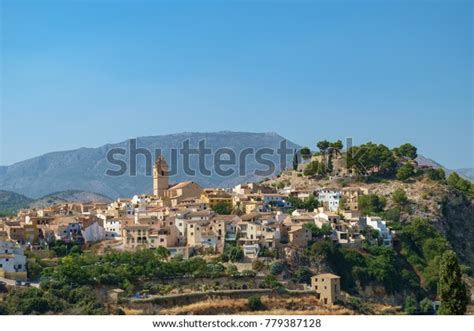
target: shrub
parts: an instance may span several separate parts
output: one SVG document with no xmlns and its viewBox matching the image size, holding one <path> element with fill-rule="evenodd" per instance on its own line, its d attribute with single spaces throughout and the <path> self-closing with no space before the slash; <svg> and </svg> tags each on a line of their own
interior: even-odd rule
<svg viewBox="0 0 474 331">
<path fill-rule="evenodd" d="M 249 297 L 248 298 L 248 306 L 251 311 L 255 311 L 262 310 L 265 308 L 261 300 L 261 297 L 258 295 L 253 295 Z"/>
<path fill-rule="evenodd" d="M 280 261 L 275 261 L 277 262 L 272 263 L 270 267 L 270 273 L 275 276 L 281 274 L 285 268 L 285 263 Z"/>
<path fill-rule="evenodd" d="M 404 312 L 407 314 L 412 315 L 416 314 L 418 310 L 417 303 L 417 302 L 414 296 L 412 295 L 410 295 L 406 297 L 403 307 Z"/>
<path fill-rule="evenodd" d="M 401 207 L 405 207 L 408 203 L 409 202 L 406 194 L 404 190 L 400 188 L 399 188 L 392 193 L 392 199 L 395 204 Z"/>
<path fill-rule="evenodd" d="M 408 179 L 414 176 L 415 174 L 415 168 L 413 164 L 411 163 L 406 163 L 400 167 L 397 171 L 396 174 L 396 178 L 403 181 Z"/>
<path fill-rule="evenodd" d="M 429 315 L 434 314 L 434 310 L 432 305 L 432 301 L 428 298 L 424 298 L 424 299 L 420 301 L 419 305 L 420 313 L 425 315 Z"/>
</svg>

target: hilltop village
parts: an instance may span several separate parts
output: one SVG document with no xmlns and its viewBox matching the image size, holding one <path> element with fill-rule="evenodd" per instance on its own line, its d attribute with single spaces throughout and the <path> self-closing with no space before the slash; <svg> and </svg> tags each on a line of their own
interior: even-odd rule
<svg viewBox="0 0 474 331">
<path fill-rule="evenodd" d="M 372 273 L 370 261 L 361 263 L 359 273 L 366 269 L 367 276 L 360 276 L 352 271 L 348 274 L 331 260 L 335 247 L 342 252 L 363 252 L 361 258 L 387 256 L 395 261 L 394 252 L 402 246 L 401 229 L 395 218 L 407 210 L 408 198 L 402 189 L 390 193 L 394 204 L 399 206 L 384 211 L 385 201 L 372 191 L 372 186 L 357 180 L 362 175 L 356 165 L 347 167 L 347 156 L 343 157 L 340 143 L 321 144 L 321 152 L 314 155 L 304 149 L 295 158 L 293 169 L 286 170 L 278 177 L 256 183 L 244 183 L 228 189 L 201 187 L 198 182 L 188 181 L 170 184 L 167 161 L 161 156 L 153 167 L 153 193 L 118 199 L 110 203 L 65 203 L 37 209 L 23 209 L 14 217 L 0 220 L 0 277 L 16 280 L 17 286 L 44 279 L 32 269 L 40 263 L 37 258 L 30 259 L 38 252 L 65 250 L 60 256 L 81 254 L 82 250 L 93 249 L 97 257 L 118 252 L 160 252 L 169 261 L 191 261 L 199 256 L 208 261 L 215 258 L 227 268 L 217 274 L 250 277 L 261 276 L 263 283 L 252 285 L 261 288 L 285 285 L 287 289 L 313 291 L 321 305 L 334 305 L 346 295 L 345 290 L 378 281 L 386 294 L 394 291 L 404 280 L 388 280 Z M 415 175 L 430 182 L 444 181 L 444 172 L 416 164 L 416 153 L 405 146 L 408 152 L 397 152 L 399 157 L 395 166 L 397 181 L 418 180 Z M 107 280 L 103 283 L 116 284 L 115 294 L 132 295 L 139 299 L 148 297 L 150 291 L 118 281 Z M 437 298 L 429 288 L 423 294 L 431 297 L 424 309 L 436 309 Z M 368 176 L 383 170 L 381 165 L 369 165 Z M 321 258 L 318 262 L 307 262 L 308 254 Z M 57 267 L 57 261 L 48 264 L 44 269 Z M 405 280 L 416 282 L 411 275 L 404 274 Z M 292 278 L 284 277 L 292 269 Z M 344 260 L 351 257 L 341 255 Z M 380 258 L 379 263 L 387 263 Z"/>
</svg>

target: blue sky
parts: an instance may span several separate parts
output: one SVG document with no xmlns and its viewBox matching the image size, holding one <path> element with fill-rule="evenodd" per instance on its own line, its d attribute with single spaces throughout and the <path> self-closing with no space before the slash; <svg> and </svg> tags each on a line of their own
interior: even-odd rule
<svg viewBox="0 0 474 331">
<path fill-rule="evenodd" d="M 232 1 L 192 2 L 158 1 L 18 1 L 2 1 L 1 62 L 2 67 L 0 164 L 6 165 L 51 151 L 97 146 L 133 137 L 191 131 L 274 131 L 299 144 L 314 147 L 317 140 L 353 138 L 356 144 L 370 140 L 392 146 L 407 142 L 417 145 L 421 153 L 451 168 L 473 167 L 473 4 L 468 1 L 387 1 L 331 1 Z"/>
</svg>

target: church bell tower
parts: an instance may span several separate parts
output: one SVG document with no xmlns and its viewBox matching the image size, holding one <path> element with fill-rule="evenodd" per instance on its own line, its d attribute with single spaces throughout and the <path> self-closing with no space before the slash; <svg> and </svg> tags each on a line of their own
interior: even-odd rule
<svg viewBox="0 0 474 331">
<path fill-rule="evenodd" d="M 165 191 L 169 188 L 168 175 L 168 166 L 164 157 L 160 155 L 156 161 L 153 168 L 153 194 L 158 197 L 163 198 L 165 194 Z"/>
</svg>

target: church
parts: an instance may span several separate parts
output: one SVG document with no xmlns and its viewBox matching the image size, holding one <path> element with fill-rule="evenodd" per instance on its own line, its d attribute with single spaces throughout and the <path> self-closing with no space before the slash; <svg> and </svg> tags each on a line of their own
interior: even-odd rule
<svg viewBox="0 0 474 331">
<path fill-rule="evenodd" d="M 160 198 L 165 205 L 176 206 L 184 200 L 192 198 L 199 198 L 203 190 L 201 186 L 195 182 L 191 181 L 180 182 L 172 186 L 169 185 L 169 169 L 166 161 L 163 156 L 160 155 L 156 161 L 153 168 L 153 195 Z"/>
</svg>

